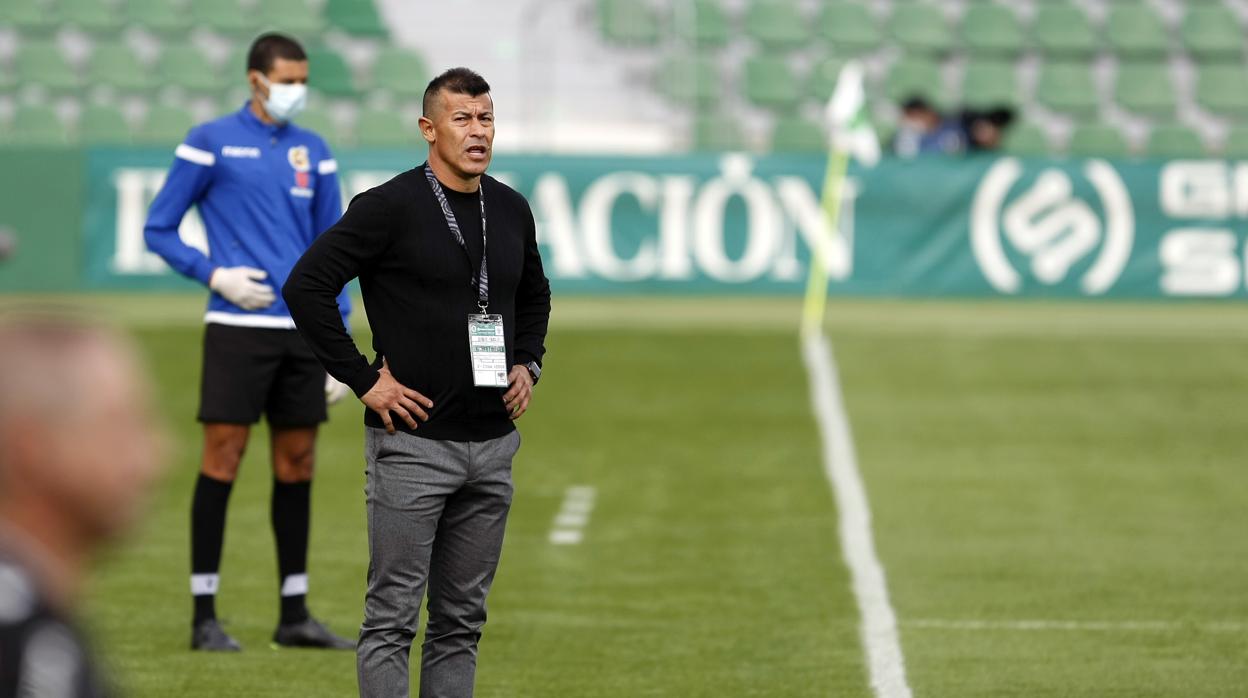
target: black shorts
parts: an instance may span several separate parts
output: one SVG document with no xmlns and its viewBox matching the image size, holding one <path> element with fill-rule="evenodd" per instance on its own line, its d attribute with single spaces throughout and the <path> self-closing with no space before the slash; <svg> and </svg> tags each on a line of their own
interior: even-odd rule
<svg viewBox="0 0 1248 698">
<path fill-rule="evenodd" d="M 296 330 L 244 327 L 210 323 L 205 326 L 199 421 L 213 423 L 255 424 L 263 413 L 271 426 L 288 427 L 314 426 L 327 420 L 326 400 L 324 391 L 326 372 Z"/>
</svg>

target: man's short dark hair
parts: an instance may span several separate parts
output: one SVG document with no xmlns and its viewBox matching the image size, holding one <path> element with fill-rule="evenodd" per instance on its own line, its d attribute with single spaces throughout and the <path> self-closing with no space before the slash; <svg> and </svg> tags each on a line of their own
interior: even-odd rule
<svg viewBox="0 0 1248 698">
<path fill-rule="evenodd" d="M 258 37 L 252 44 L 248 53 L 247 71 L 256 70 L 267 75 L 278 58 L 295 61 L 303 61 L 308 60 L 305 51 L 297 41 L 286 35 L 278 33 L 267 33 Z"/>
<path fill-rule="evenodd" d="M 457 94 L 466 94 L 473 97 L 479 96 L 490 92 L 490 86 L 482 76 L 470 69 L 463 67 L 457 67 L 447 70 L 433 79 L 428 85 L 424 93 L 422 107 L 423 115 L 429 116 L 433 108 L 437 94 L 442 90 Z"/>
</svg>

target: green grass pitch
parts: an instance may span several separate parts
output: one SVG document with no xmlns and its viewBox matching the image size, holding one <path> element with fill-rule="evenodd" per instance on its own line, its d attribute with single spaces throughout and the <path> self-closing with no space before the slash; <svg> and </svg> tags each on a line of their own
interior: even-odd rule
<svg viewBox="0 0 1248 698">
<path fill-rule="evenodd" d="M 827 318 L 874 521 L 875 539 L 899 622 L 909 682 L 917 696 L 1238 696 L 1248 691 L 1248 423 L 1243 408 L 1248 379 L 1248 309 L 1230 305 L 1168 305 L 833 301 Z M 531 411 L 521 422 L 524 444 L 515 465 L 517 492 L 480 656 L 479 696 L 869 696 L 856 608 L 838 546 L 837 517 L 827 482 L 796 331 L 797 302 L 777 299 L 577 300 L 557 302 L 546 371 Z M 137 334 L 158 380 L 162 410 L 177 445 L 172 467 L 141 532 L 103 562 L 85 613 L 122 685 L 134 696 L 342 696 L 355 692 L 354 655 L 272 649 L 267 641 L 276 618 L 276 565 L 268 519 L 269 478 L 264 429 L 256 431 L 230 509 L 219 611 L 246 651 L 229 657 L 189 652 L 187 518 L 200 441 L 195 423 L 200 337 L 196 299 L 97 299 Z M 360 405 L 336 406 L 321 438 L 314 489 L 310 600 L 313 611 L 340 632 L 353 633 L 360 622 L 366 562 Z M 595 486 L 596 504 L 580 545 L 554 546 L 547 537 L 568 486 Z"/>
</svg>

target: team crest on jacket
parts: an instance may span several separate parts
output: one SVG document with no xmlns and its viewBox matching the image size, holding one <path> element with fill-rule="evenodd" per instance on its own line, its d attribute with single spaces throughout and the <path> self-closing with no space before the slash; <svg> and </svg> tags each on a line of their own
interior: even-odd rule
<svg viewBox="0 0 1248 698">
<path fill-rule="evenodd" d="M 304 173 L 309 172 L 311 167 L 309 152 L 307 146 L 295 146 L 288 149 L 288 160 L 293 169 L 297 172 Z"/>
</svg>

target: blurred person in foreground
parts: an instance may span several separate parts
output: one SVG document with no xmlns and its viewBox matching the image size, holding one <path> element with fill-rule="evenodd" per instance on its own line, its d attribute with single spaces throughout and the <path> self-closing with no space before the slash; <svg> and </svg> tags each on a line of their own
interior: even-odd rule
<svg viewBox="0 0 1248 698">
<path fill-rule="evenodd" d="M 228 501 L 253 426 L 263 414 L 269 423 L 273 477 L 270 520 L 277 548 L 280 615 L 273 639 L 278 645 L 346 649 L 355 644 L 334 634 L 310 615 L 306 604 L 310 501 L 318 426 L 327 419 L 327 402 L 346 395 L 346 388 L 328 377 L 295 329 L 294 322 L 275 291 L 314 238 L 342 215 L 336 162 L 322 137 L 293 123 L 305 104 L 309 64 L 300 44 L 281 34 L 265 34 L 253 41 L 248 54 L 247 77 L 253 95 L 237 112 L 193 128 L 177 150 L 165 184 L 151 205 L 144 233 L 147 245 L 178 272 L 212 289 L 205 324 L 199 419 L 204 428 L 202 465 L 191 505 L 192 650 L 237 651 L 241 646 L 218 624 L 215 607 Z M 192 205 L 197 207 L 207 233 L 209 254 L 183 243 L 177 229 Z M 337 298 L 335 320 L 342 329 L 350 309 L 345 290 Z"/>
<path fill-rule="evenodd" d="M 929 154 L 963 154 L 966 150 L 966 135 L 959 120 L 945 117 L 925 99 L 916 95 L 903 101 L 900 121 L 889 148 L 899 157 L 908 158 Z"/>
<path fill-rule="evenodd" d="M 0 696 L 93 698 L 111 694 L 73 617 L 86 570 L 94 553 L 132 525 L 163 466 L 162 441 L 152 419 L 148 381 L 129 342 L 109 331 L 63 320 L 31 318 L 0 320 L 0 500 Z"/>
<path fill-rule="evenodd" d="M 428 616 L 420 677 L 421 697 L 460 698 L 473 694 L 478 643 L 486 616 L 486 600 L 500 556 L 513 489 L 511 467 L 521 439 L 512 422 L 525 413 L 540 375 L 550 311 L 550 291 L 536 243 L 535 224 L 529 205 L 520 194 L 485 173 L 491 159 L 495 124 L 489 84 L 471 69 L 453 68 L 434 79 L 425 90 L 420 129 L 430 148 L 427 162 L 355 197 L 342 219 L 315 241 L 290 275 L 283 291 L 298 327 L 331 375 L 348 384 L 365 405 L 366 496 L 370 560 L 366 600 L 357 658 L 360 694 L 368 698 L 409 696 L 409 656 L 423 595 L 428 591 Z M 377 359 L 369 363 L 336 319 L 334 299 L 346 283 L 359 277 Z"/>
</svg>

